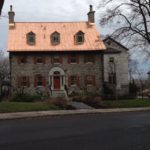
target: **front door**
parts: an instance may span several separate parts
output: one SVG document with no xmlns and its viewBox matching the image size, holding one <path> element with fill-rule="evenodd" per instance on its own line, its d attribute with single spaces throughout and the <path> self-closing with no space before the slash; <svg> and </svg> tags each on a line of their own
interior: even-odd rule
<svg viewBox="0 0 150 150">
<path fill-rule="evenodd" d="M 60 88 L 60 76 L 54 76 L 54 88 L 55 90 L 59 90 Z"/>
</svg>

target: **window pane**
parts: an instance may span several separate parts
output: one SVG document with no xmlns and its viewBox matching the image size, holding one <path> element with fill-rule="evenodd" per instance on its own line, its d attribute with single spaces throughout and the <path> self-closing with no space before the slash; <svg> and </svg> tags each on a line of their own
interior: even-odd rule
<svg viewBox="0 0 150 150">
<path fill-rule="evenodd" d="M 86 77 L 86 84 L 89 85 L 87 84 L 92 85 L 93 83 L 93 76 L 90 76 L 90 75 Z"/>
<path fill-rule="evenodd" d="M 37 63 L 42 63 L 43 61 L 43 60 L 42 56 L 38 56 L 37 59 Z"/>
<path fill-rule="evenodd" d="M 77 76 L 71 76 L 71 85 L 77 85 Z"/>
<path fill-rule="evenodd" d="M 56 56 L 58 55 L 54 56 L 53 57 L 53 62 L 56 63 L 60 63 L 60 56 Z"/>
<path fill-rule="evenodd" d="M 71 55 L 70 58 L 70 63 L 77 63 L 77 56 L 75 55 Z"/>
<path fill-rule="evenodd" d="M 87 55 L 86 58 L 86 62 L 89 62 L 94 63 L 94 56 L 92 55 Z"/>
<path fill-rule="evenodd" d="M 78 41 L 78 43 L 82 43 L 83 41 L 83 36 L 82 35 L 78 35 L 77 39 Z"/>
<path fill-rule="evenodd" d="M 37 79 L 37 84 L 38 86 L 42 86 L 43 84 L 43 78 L 39 76 Z"/>
</svg>

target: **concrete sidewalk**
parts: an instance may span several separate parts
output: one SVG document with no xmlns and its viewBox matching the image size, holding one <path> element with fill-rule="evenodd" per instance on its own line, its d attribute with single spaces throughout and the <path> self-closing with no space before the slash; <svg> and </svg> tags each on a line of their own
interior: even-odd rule
<svg viewBox="0 0 150 150">
<path fill-rule="evenodd" d="M 25 112 L 9 113 L 1 113 L 0 116 L 0 120 L 5 120 L 18 119 L 31 118 L 40 117 L 55 116 L 72 115 L 77 115 L 92 114 L 109 113 L 125 112 L 129 112 L 146 111 L 150 111 L 150 107 L 145 107 L 147 108 L 123 108 L 119 109 L 121 108 L 113 109 L 87 109 L 71 110 L 66 110 L 50 111 L 41 111 L 29 112 Z"/>
</svg>

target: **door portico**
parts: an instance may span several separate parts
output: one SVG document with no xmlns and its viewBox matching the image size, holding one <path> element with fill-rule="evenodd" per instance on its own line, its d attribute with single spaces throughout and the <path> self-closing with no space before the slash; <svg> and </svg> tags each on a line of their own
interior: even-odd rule
<svg viewBox="0 0 150 150">
<path fill-rule="evenodd" d="M 52 91 L 53 90 L 64 90 L 64 85 L 66 84 L 65 77 L 65 73 L 63 69 L 59 67 L 55 67 L 51 69 L 49 75 L 49 85 Z"/>
</svg>

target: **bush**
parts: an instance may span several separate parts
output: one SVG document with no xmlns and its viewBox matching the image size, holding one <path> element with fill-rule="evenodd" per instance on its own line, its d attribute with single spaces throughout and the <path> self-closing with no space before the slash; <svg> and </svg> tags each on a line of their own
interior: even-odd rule
<svg viewBox="0 0 150 150">
<path fill-rule="evenodd" d="M 41 101 L 41 96 L 39 95 L 32 95 L 25 93 L 23 94 L 15 94 L 12 100 L 12 101 L 17 102 L 30 102 Z"/>
</svg>

